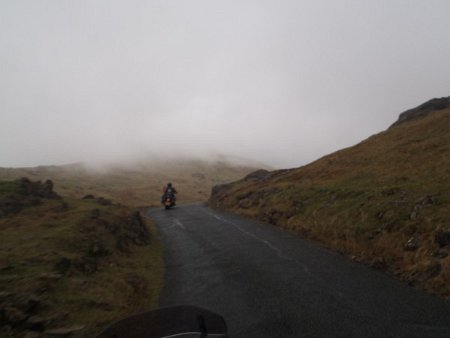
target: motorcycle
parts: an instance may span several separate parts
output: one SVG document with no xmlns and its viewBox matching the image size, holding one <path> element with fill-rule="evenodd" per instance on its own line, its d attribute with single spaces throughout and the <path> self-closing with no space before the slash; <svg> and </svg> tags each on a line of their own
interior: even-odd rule
<svg viewBox="0 0 450 338">
<path fill-rule="evenodd" d="M 222 338 L 228 338 L 228 332 L 225 320 L 221 316 L 210 311 L 199 307 L 187 305 L 177 306 L 157 309 L 132 316 L 115 322 L 98 335 L 97 338 L 166 338 L 173 337 L 196 338 L 205 338 L 209 337 Z"/>
<path fill-rule="evenodd" d="M 175 206 L 175 199 L 173 193 L 167 192 L 167 194 L 166 192 L 162 198 L 162 202 L 166 210 L 174 206 Z"/>
</svg>

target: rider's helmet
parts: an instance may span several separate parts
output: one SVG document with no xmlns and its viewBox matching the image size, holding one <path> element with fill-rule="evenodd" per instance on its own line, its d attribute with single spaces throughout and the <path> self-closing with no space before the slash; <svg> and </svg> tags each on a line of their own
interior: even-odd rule
<svg viewBox="0 0 450 338">
<path fill-rule="evenodd" d="M 172 187 L 172 183 L 169 182 L 167 185 L 168 187 Z"/>
</svg>

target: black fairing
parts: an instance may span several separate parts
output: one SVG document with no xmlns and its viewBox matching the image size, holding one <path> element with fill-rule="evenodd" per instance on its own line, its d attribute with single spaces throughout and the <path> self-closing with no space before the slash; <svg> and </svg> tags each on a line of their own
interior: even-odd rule
<svg viewBox="0 0 450 338">
<path fill-rule="evenodd" d="M 221 316 L 207 310 L 197 307 L 184 305 L 153 310 L 139 314 L 120 320 L 107 328 L 96 338 L 158 338 L 174 336 L 181 337 L 228 337 L 226 324 L 224 320 Z"/>
</svg>

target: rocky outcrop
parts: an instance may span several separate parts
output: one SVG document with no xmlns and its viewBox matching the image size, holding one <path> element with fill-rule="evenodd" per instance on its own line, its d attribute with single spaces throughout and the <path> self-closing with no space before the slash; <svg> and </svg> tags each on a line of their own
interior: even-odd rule
<svg viewBox="0 0 450 338">
<path fill-rule="evenodd" d="M 19 190 L 18 190 L 21 195 L 37 197 L 49 199 L 60 199 L 61 197 L 53 191 L 53 183 L 51 180 L 47 180 L 43 183 L 40 181 L 32 181 L 24 177 L 17 181 L 18 182 Z"/>
<path fill-rule="evenodd" d="M 259 181 L 263 180 L 268 177 L 268 176 L 270 173 L 269 171 L 262 169 L 258 170 L 257 170 L 247 175 L 244 179 L 244 180 L 249 181 Z"/>
<path fill-rule="evenodd" d="M 61 197 L 53 191 L 53 183 L 51 180 L 47 180 L 43 183 L 40 181 L 33 182 L 27 178 L 22 178 L 12 182 L 7 182 L 10 186 L 9 192 L 2 195 L 0 195 L 0 217 L 20 212 L 24 208 L 41 204 L 41 199 L 61 199 Z"/>
<path fill-rule="evenodd" d="M 212 189 L 209 201 L 208 202 L 209 205 L 215 207 L 221 207 L 221 200 L 225 195 L 226 197 L 228 193 L 233 186 L 233 184 L 222 184 L 218 185 L 215 185 Z"/>
<path fill-rule="evenodd" d="M 406 111 L 400 114 L 398 119 L 391 127 L 399 124 L 405 122 L 418 118 L 424 117 L 428 115 L 432 112 L 440 110 L 450 108 L 450 97 L 444 97 L 442 98 L 435 98 L 428 101 L 422 104 L 415 108 Z"/>
</svg>

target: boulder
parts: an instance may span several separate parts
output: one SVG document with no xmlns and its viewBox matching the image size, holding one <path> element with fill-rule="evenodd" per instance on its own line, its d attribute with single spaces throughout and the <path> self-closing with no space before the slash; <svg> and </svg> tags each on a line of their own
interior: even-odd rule
<svg viewBox="0 0 450 338">
<path fill-rule="evenodd" d="M 52 190 L 54 185 L 51 180 L 47 180 L 43 183 L 40 181 L 32 181 L 25 177 L 18 180 L 19 188 L 22 195 L 27 195 L 32 196 L 49 199 L 60 199 L 61 197 Z"/>
<path fill-rule="evenodd" d="M 435 241 L 440 247 L 444 247 L 445 246 L 450 245 L 450 228 L 445 229 L 437 230 L 435 233 Z"/>
<path fill-rule="evenodd" d="M 23 208 L 39 205 L 42 199 L 61 199 L 61 197 L 53 191 L 53 183 L 50 179 L 43 183 L 40 181 L 32 181 L 25 177 L 12 182 L 15 186 L 13 190 L 9 193 L 0 197 L 0 216 L 6 216 L 11 214 L 19 213 Z"/>
<path fill-rule="evenodd" d="M 404 246 L 404 250 L 409 251 L 416 251 L 419 247 L 419 243 L 420 245 L 419 238 L 416 236 L 414 236 L 410 238 Z"/>
</svg>

